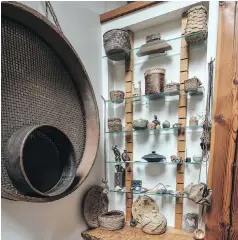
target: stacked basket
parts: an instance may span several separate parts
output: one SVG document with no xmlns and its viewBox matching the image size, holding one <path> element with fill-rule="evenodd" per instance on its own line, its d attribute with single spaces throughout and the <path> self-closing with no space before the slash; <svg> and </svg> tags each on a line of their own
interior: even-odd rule
<svg viewBox="0 0 238 240">
<path fill-rule="evenodd" d="M 186 37 L 187 42 L 191 43 L 195 43 L 201 40 L 203 40 L 207 38 L 208 29 L 207 26 L 207 20 L 208 22 L 207 15 L 207 10 L 205 6 L 200 5 L 190 8 L 188 11 L 187 19 L 187 23 L 185 31 Z"/>
</svg>

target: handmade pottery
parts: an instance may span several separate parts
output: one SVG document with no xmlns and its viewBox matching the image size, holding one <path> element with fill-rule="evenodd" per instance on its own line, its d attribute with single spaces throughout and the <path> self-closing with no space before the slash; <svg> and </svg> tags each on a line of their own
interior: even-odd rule
<svg viewBox="0 0 238 240">
<path fill-rule="evenodd" d="M 193 157 L 193 161 L 196 162 L 201 162 L 202 160 L 202 156 L 200 155 L 194 155 Z"/>
<path fill-rule="evenodd" d="M 160 162 L 165 160 L 166 158 L 165 156 L 157 154 L 155 151 L 151 151 L 153 152 L 150 154 L 145 155 L 141 158 L 149 162 Z"/>
<path fill-rule="evenodd" d="M 124 151 L 121 156 L 123 161 L 125 162 L 126 161 L 130 161 L 130 158 L 128 152 L 127 154 L 127 150 L 124 150 Z"/>
<path fill-rule="evenodd" d="M 147 126 L 148 129 L 155 129 L 156 127 L 155 123 L 151 122 L 152 123 L 148 123 Z"/>
<path fill-rule="evenodd" d="M 170 128 L 170 122 L 167 120 L 165 120 L 162 125 L 164 129 L 165 128 Z"/>
</svg>

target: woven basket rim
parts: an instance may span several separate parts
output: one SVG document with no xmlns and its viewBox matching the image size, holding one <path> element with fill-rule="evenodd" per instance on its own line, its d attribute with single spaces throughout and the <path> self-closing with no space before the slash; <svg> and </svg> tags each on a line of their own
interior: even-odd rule
<svg viewBox="0 0 238 240">
<path fill-rule="evenodd" d="M 113 29 L 106 31 L 103 35 L 104 38 L 104 35 L 112 31 L 118 30 L 116 31 L 122 31 L 128 34 L 128 36 L 130 36 L 127 30 L 121 29 L 117 28 L 119 29 L 115 28 L 117 29 Z"/>
<path fill-rule="evenodd" d="M 198 6 L 191 7 L 187 12 L 188 14 L 193 11 L 196 10 L 202 9 L 205 10 L 206 14 L 207 12 L 208 11 L 206 7 L 202 5 L 196 5 Z"/>
<path fill-rule="evenodd" d="M 165 74 L 166 73 L 166 69 L 165 68 L 153 67 L 155 68 L 150 68 L 145 71 L 144 75 L 145 77 L 150 74 L 156 73 L 160 73 Z"/>
</svg>

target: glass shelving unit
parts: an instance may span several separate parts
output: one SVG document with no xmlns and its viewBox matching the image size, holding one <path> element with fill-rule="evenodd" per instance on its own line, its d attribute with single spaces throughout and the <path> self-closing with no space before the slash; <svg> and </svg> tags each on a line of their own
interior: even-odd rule
<svg viewBox="0 0 238 240">
<path fill-rule="evenodd" d="M 176 131 L 180 128 L 161 128 L 157 129 L 150 129 L 134 130 L 130 130 L 114 131 L 107 131 L 104 133 L 110 134 L 114 133 L 116 134 L 131 133 L 131 132 L 136 133 L 154 133 L 165 132 L 171 130 Z M 201 130 L 203 129 L 202 126 L 193 126 L 195 127 L 186 126 L 185 129 L 195 130 L 197 129 L 201 129 Z"/>
<path fill-rule="evenodd" d="M 185 196 L 180 196 L 171 194 L 167 194 L 151 193 L 146 192 L 132 191 L 119 190 L 113 189 L 109 189 L 109 192 L 120 193 L 122 194 L 129 193 L 140 195 L 148 195 L 152 196 L 165 197 L 182 198 L 188 198 Z"/>
<path fill-rule="evenodd" d="M 132 164 L 141 165 L 154 164 L 158 165 L 156 164 L 163 165 L 198 165 L 202 162 L 184 162 L 180 163 L 176 162 L 150 162 L 134 161 L 117 162 L 113 161 L 106 161 L 107 164 Z"/>
</svg>

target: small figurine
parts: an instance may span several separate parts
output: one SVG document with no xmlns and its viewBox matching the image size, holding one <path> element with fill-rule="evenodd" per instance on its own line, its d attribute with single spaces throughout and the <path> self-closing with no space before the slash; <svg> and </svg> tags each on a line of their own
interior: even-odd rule
<svg viewBox="0 0 238 240">
<path fill-rule="evenodd" d="M 130 226 L 133 227 L 135 227 L 137 224 L 137 222 L 133 217 L 130 222 Z"/>
<path fill-rule="evenodd" d="M 157 126 L 158 125 L 160 125 L 160 121 L 157 119 L 157 115 L 154 115 L 154 120 L 151 122 L 153 123 Z"/>
<path fill-rule="evenodd" d="M 117 147 L 117 145 L 113 145 L 115 146 L 112 146 L 112 149 L 114 153 L 115 157 L 115 161 L 117 162 L 121 162 L 121 156 L 120 152 Z"/>
<path fill-rule="evenodd" d="M 130 158 L 128 152 L 127 154 L 127 150 L 124 150 L 124 151 L 121 156 L 121 157 L 124 162 L 129 161 L 130 161 Z"/>
</svg>

